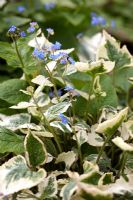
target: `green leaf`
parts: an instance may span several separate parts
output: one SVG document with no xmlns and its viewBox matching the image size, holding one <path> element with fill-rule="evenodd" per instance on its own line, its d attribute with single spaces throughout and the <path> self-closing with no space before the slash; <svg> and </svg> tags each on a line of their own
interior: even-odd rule
<svg viewBox="0 0 133 200">
<path fill-rule="evenodd" d="M 3 195 L 7 195 L 12 194 L 21 190 L 30 188 L 37 185 L 38 184 L 46 177 L 46 173 L 44 169 L 39 169 L 39 170 L 35 172 L 30 170 L 27 166 L 26 163 L 25 158 L 19 155 L 10 159 L 9 161 L 3 164 L 0 168 L 0 193 Z"/>
<path fill-rule="evenodd" d="M 94 98 L 90 99 L 88 109 L 88 113 L 92 115 L 94 118 L 98 117 L 100 111 L 103 107 L 107 106 L 111 106 L 116 107 L 118 104 L 118 102 L 115 88 L 112 86 L 112 82 L 109 76 L 105 75 L 101 75 L 100 78 L 99 83 L 101 88 L 101 92 L 103 92 L 107 95 L 103 96 L 101 94 L 97 94 L 93 92 L 94 96 Z M 87 105 L 86 107 L 87 102 L 86 99 L 80 96 L 75 103 L 75 109 L 77 114 L 78 112 L 78 115 L 83 116 L 86 111 Z M 81 90 L 82 91 L 87 92 L 85 93 L 89 94 L 91 90 L 91 81 L 87 81 L 89 82 L 87 84 L 85 80 L 84 83 L 84 85 Z M 80 85 L 80 80 L 81 79 L 77 80 L 79 85 Z M 74 81 L 74 85 L 78 83 L 77 82 L 75 83 Z M 79 109 L 80 107 L 80 111 Z M 80 74 L 79 75 L 80 77 Z M 95 90 L 96 92 L 96 89 Z"/>
<path fill-rule="evenodd" d="M 0 127 L 0 153 L 11 152 L 13 152 L 17 154 L 25 152 L 24 151 L 24 136 L 22 136 L 18 135 L 10 130 L 3 127 Z"/>
<path fill-rule="evenodd" d="M 112 45 L 110 41 L 107 41 L 106 45 L 104 46 L 107 48 L 107 52 L 109 59 L 110 60 L 115 62 L 115 67 L 118 67 L 119 68 L 130 64 L 131 60 L 128 54 L 121 51 L 114 46 Z"/>
<path fill-rule="evenodd" d="M 7 64 L 12 67 L 16 68 L 17 67 L 21 67 L 21 64 L 18 58 L 15 50 L 11 44 L 9 43 L 0 41 L 0 57 L 6 60 Z"/>
<path fill-rule="evenodd" d="M 106 135 L 110 135 L 110 136 L 114 134 L 121 124 L 127 115 L 128 113 L 128 108 L 126 108 L 122 110 L 118 113 L 111 119 L 105 121 L 99 124 L 96 130 L 97 133 L 106 134 Z"/>
<path fill-rule="evenodd" d="M 39 184 L 38 189 L 40 194 L 41 194 L 40 198 L 43 199 L 48 198 L 48 199 L 55 196 L 57 193 L 57 184 L 56 177 L 53 175 L 52 175 L 48 176 L 48 177 L 44 179 L 44 181 Z"/>
<path fill-rule="evenodd" d="M 27 95 L 26 95 L 19 91 L 21 89 L 26 89 L 27 85 L 26 81 L 18 79 L 12 79 L 10 80 L 4 81 L 4 82 L 0 84 L 0 99 L 4 100 L 11 104 L 16 104 L 20 102 L 20 101 L 24 101 L 28 100 L 28 99 Z"/>
<path fill-rule="evenodd" d="M 36 167 L 40 165 L 42 165 L 46 162 L 47 156 L 46 150 L 43 142 L 36 136 L 31 133 L 30 133 L 26 136 L 25 141 L 25 146 L 27 159 L 30 166 Z"/>
</svg>

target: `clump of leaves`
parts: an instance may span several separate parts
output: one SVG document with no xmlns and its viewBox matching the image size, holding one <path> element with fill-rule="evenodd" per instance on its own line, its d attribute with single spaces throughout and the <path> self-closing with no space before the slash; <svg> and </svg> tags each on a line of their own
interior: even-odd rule
<svg viewBox="0 0 133 200">
<path fill-rule="evenodd" d="M 129 91 L 132 84 L 132 74 L 129 73 L 132 69 L 132 57 L 125 46 L 121 48 L 118 42 L 103 30 L 103 41 L 97 50 L 95 62 L 76 62 L 70 55 L 75 49 L 62 49 L 60 42 L 51 43 L 49 37 L 55 33 L 52 29 L 47 29 L 48 33 L 46 38 L 36 22 L 32 22 L 27 32 L 27 36 L 22 34 L 21 30 L 14 26 L 10 27 L 7 34 L 12 38 L 12 43 L 0 42 L 0 57 L 6 60 L 9 66 L 21 69 L 23 76 L 19 79 L 11 79 L 0 84 L 0 96 L 1 106 L 0 123 L 0 157 L 1 161 L 0 172 L 0 192 L 1 198 L 31 199 L 35 199 L 42 200 L 47 199 L 51 200 L 55 199 L 72 200 L 77 199 L 81 200 L 86 199 L 98 200 L 102 199 L 111 200 L 119 198 L 124 199 L 126 194 L 133 195 L 132 186 L 132 162 L 128 159 L 132 160 L 133 147 L 132 143 L 133 139 L 133 125 L 132 112 L 127 100 Z M 125 105 L 121 104 L 120 97 L 120 87 L 125 91 Z M 124 77 L 127 71 L 129 76 Z M 125 78 L 121 79 L 121 75 Z"/>
</svg>

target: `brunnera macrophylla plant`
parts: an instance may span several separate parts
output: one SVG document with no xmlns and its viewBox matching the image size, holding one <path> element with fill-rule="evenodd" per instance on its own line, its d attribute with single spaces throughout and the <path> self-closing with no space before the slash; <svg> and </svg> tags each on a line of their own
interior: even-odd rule
<svg viewBox="0 0 133 200">
<path fill-rule="evenodd" d="M 0 100 L 1 104 L 0 125 L 0 193 L 1 199 L 34 199 L 43 200 L 47 199 L 52 200 L 58 199 L 67 200 L 99 200 L 129 199 L 133 196 L 132 185 L 133 187 L 133 159 L 132 155 L 133 151 L 133 130 L 132 105 L 129 91 L 132 89 L 133 59 L 125 46 L 121 47 L 119 43 L 105 31 L 103 31 L 101 42 L 95 54 L 95 60 L 86 62 L 76 61 L 72 55 L 74 49 L 63 49 L 61 43 L 56 40 L 54 43 L 50 42 L 50 36 L 54 35 L 54 30 L 50 28 L 46 29 L 47 34 L 44 34 L 36 22 L 31 22 L 29 28 L 24 32 L 15 26 L 11 26 L 8 31 L 11 42 L 0 42 L 0 57 L 6 60 L 7 64 L 12 68 L 19 68 L 22 72 L 22 77 L 5 81 L 0 84 Z"/>
</svg>

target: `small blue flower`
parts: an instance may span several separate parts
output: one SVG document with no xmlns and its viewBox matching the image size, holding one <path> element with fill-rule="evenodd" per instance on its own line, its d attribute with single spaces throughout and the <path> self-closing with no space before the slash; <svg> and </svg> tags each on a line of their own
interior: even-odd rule
<svg viewBox="0 0 133 200">
<path fill-rule="evenodd" d="M 35 28 L 39 27 L 38 26 L 37 22 L 30 22 L 30 26 Z"/>
<path fill-rule="evenodd" d="M 70 92 L 74 90 L 74 87 L 72 86 L 65 86 L 64 90 L 66 91 L 70 91 Z"/>
<path fill-rule="evenodd" d="M 61 47 L 62 46 L 61 43 L 60 43 L 56 41 L 55 44 L 52 45 L 51 48 L 52 51 L 59 50 Z"/>
<path fill-rule="evenodd" d="M 51 28 L 47 28 L 46 31 L 47 31 L 49 35 L 54 35 L 54 30 Z"/>
<path fill-rule="evenodd" d="M 67 64 L 68 60 L 67 62 L 67 58 L 63 58 L 60 60 L 60 64 L 64 64 L 63 65 Z"/>
<path fill-rule="evenodd" d="M 50 54 L 49 57 L 50 59 L 55 60 L 59 58 L 60 57 L 60 53 L 56 54 Z"/>
<path fill-rule="evenodd" d="M 53 91 L 50 91 L 49 93 L 49 97 L 52 98 L 55 96 Z M 57 91 L 58 95 L 58 96 L 62 96 L 62 89 L 60 89 Z"/>
<path fill-rule="evenodd" d="M 13 25 L 9 28 L 8 32 L 11 33 L 15 32 L 17 28 L 17 27 Z"/>
<path fill-rule="evenodd" d="M 21 32 L 20 33 L 21 38 L 22 37 L 26 37 L 26 33 L 23 31 Z"/>
<path fill-rule="evenodd" d="M 39 51 L 36 47 L 33 52 L 33 56 L 34 56 L 39 59 L 42 60 L 44 59 L 45 55 L 46 54 L 42 51 L 40 49 Z"/>
<path fill-rule="evenodd" d="M 27 30 L 28 33 L 33 33 L 35 30 L 35 28 L 30 26 Z"/>
<path fill-rule="evenodd" d="M 17 9 L 19 13 L 23 13 L 25 11 L 25 7 L 23 6 L 18 6 Z"/>
<path fill-rule="evenodd" d="M 60 113 L 59 116 L 61 120 L 62 123 L 64 124 L 68 124 L 68 119 L 63 115 L 65 114 Z"/>
<path fill-rule="evenodd" d="M 49 2 L 51 3 L 45 3 L 44 6 L 45 10 L 48 11 L 49 11 L 55 8 L 56 4 L 53 2 Z"/>
<path fill-rule="evenodd" d="M 71 57 L 69 57 L 68 60 L 70 63 L 71 64 L 75 64 L 75 60 Z"/>
<path fill-rule="evenodd" d="M 106 24 L 106 20 L 101 16 L 99 16 L 98 19 L 99 24 L 103 26 L 107 25 Z"/>
<path fill-rule="evenodd" d="M 116 27 L 116 23 L 113 19 L 111 22 L 111 27 L 114 28 Z"/>
<path fill-rule="evenodd" d="M 95 13 L 91 13 L 91 25 L 96 26 L 96 25 L 100 25 L 105 26 L 106 24 L 106 20 L 101 16 L 99 16 Z"/>
</svg>

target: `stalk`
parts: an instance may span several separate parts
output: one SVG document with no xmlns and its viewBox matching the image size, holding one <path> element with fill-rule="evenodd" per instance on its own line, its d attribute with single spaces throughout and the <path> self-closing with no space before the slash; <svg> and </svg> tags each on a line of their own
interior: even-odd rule
<svg viewBox="0 0 133 200">
<path fill-rule="evenodd" d="M 50 124 L 46 118 L 44 114 L 40 108 L 37 102 L 36 101 L 36 100 L 33 95 L 32 97 L 35 103 L 37 108 L 38 108 L 39 111 L 42 116 L 43 120 L 46 125 L 48 129 L 52 134 L 54 138 L 57 145 L 58 149 L 60 153 L 62 152 L 62 148 L 59 141 L 54 129 L 50 126 Z"/>
<path fill-rule="evenodd" d="M 49 69 L 47 65 L 46 64 L 46 68 L 48 72 L 50 79 L 53 84 L 55 96 L 57 97 L 58 102 L 60 102 L 59 98 L 58 93 L 55 82 L 52 76 L 52 74 Z"/>
<path fill-rule="evenodd" d="M 102 155 L 106 145 L 109 141 L 111 139 L 112 135 L 108 137 L 107 137 L 105 141 L 104 142 L 104 143 L 99 152 L 96 162 L 96 164 L 98 164 L 100 159 Z"/>
<path fill-rule="evenodd" d="M 80 166 L 82 170 L 82 165 L 83 161 L 82 154 L 80 146 L 76 132 L 74 128 L 73 129 L 75 118 L 75 111 L 73 105 L 72 106 L 72 111 L 73 119 L 71 121 L 72 129 L 76 139 L 77 147 L 80 161 Z M 71 105 L 72 103 L 72 96 L 70 97 L 71 99 Z"/>
<path fill-rule="evenodd" d="M 87 121 L 88 110 L 90 101 L 90 97 L 92 93 L 94 81 L 95 77 L 93 75 L 91 82 L 90 87 L 88 91 L 88 96 L 89 94 L 86 107 L 85 117 L 85 121 Z"/>
</svg>

